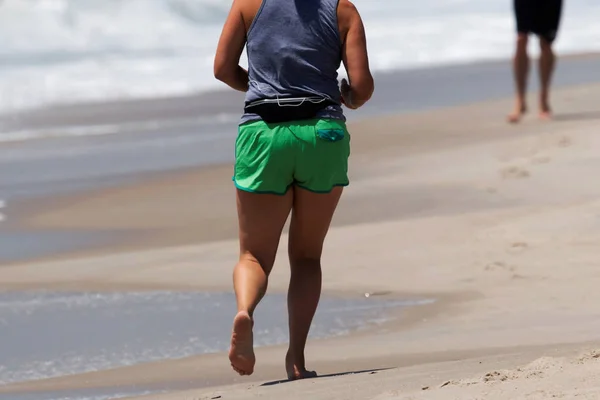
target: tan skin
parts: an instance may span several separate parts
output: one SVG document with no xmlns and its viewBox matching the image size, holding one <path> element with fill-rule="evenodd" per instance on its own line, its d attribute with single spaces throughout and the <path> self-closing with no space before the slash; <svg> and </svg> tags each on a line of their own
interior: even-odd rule
<svg viewBox="0 0 600 400">
<path fill-rule="evenodd" d="M 517 39 L 515 55 L 513 61 L 513 67 L 516 89 L 516 96 L 513 110 L 507 117 L 508 122 L 513 123 L 518 123 L 527 111 L 526 96 L 527 83 L 530 69 L 530 59 L 527 50 L 529 34 L 523 33 L 519 33 Z M 552 76 L 555 66 L 556 58 L 551 43 L 540 37 L 539 42 L 541 54 L 539 61 L 539 66 L 540 84 L 541 88 L 539 96 L 539 118 L 543 120 L 548 120 L 552 118 L 552 114 L 549 102 L 550 87 Z"/>
<path fill-rule="evenodd" d="M 233 282 L 236 295 L 238 312 L 234 319 L 229 358 L 233 369 L 241 375 L 252 375 L 256 361 L 253 349 L 253 312 L 266 292 L 269 275 L 272 269 L 284 224 L 291 212 L 291 219 L 288 243 L 288 251 L 291 273 L 288 295 L 288 308 L 290 341 L 285 363 L 288 379 L 299 379 L 316 376 L 315 371 L 308 371 L 305 365 L 304 352 L 309 329 L 318 305 L 321 291 L 321 258 L 324 241 L 343 189 L 338 187 L 325 194 L 318 194 L 293 186 L 285 195 L 256 194 L 240 190 L 236 191 L 239 228 L 240 256 L 233 274 Z M 339 29 L 342 40 L 342 59 L 350 81 L 343 80 L 340 89 L 343 104 L 350 109 L 357 109 L 369 100 L 374 90 L 373 80 L 369 67 L 364 27 L 359 13 L 349 0 L 340 0 L 338 11 Z M 219 41 L 214 62 L 214 76 L 237 91 L 248 91 L 248 72 L 238 64 L 246 42 L 246 34 L 263 0 L 234 0 Z"/>
</svg>

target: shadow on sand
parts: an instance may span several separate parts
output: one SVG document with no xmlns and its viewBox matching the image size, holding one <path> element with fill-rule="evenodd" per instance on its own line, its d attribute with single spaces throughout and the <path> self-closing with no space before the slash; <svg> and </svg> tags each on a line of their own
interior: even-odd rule
<svg viewBox="0 0 600 400">
<path fill-rule="evenodd" d="M 560 122 L 580 121 L 591 120 L 600 120 L 600 111 L 587 111 L 585 112 L 580 112 L 565 114 L 557 114 L 553 116 L 553 120 Z"/>
<path fill-rule="evenodd" d="M 319 375 L 313 378 L 306 378 L 309 379 L 314 379 L 343 376 L 357 374 L 374 374 L 380 371 L 383 371 L 392 369 L 394 368 L 388 368 L 370 369 L 366 370 L 352 371 L 336 373 L 324 375 Z M 293 380 L 285 379 L 286 380 L 281 380 L 266 382 L 259 386 L 271 386 L 285 383 L 294 382 Z"/>
</svg>

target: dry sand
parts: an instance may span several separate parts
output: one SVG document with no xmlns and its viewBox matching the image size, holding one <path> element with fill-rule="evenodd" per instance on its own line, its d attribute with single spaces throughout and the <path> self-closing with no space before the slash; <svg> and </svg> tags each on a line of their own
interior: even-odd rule
<svg viewBox="0 0 600 400">
<path fill-rule="evenodd" d="M 600 399 L 600 359 L 593 349 L 600 349 L 600 185 L 596 183 L 600 164 L 600 85 L 565 89 L 555 94 L 555 108 L 561 112 L 553 123 L 540 123 L 530 116 L 519 126 L 505 125 L 503 113 L 511 107 L 506 100 L 353 124 L 352 184 L 346 191 L 326 245 L 324 291 L 352 295 L 368 292 L 437 297 L 438 303 L 412 309 L 397 323 L 347 337 L 310 342 L 307 352 L 308 365 L 323 374 L 368 370 L 364 372 L 275 385 L 261 385 L 282 377 L 283 347 L 258 348 L 257 374 L 245 379 L 234 377 L 223 354 L 160 362 L 89 374 L 4 386 L 0 392 L 170 382 L 174 388 L 194 387 L 206 382 L 227 385 L 153 396 L 149 399 L 379 399 Z M 235 224 L 229 166 L 200 171 L 189 171 L 128 187 L 57 200 L 42 211 L 39 204 L 25 204 L 20 211 L 29 227 L 85 229 L 99 228 L 129 231 L 133 238 L 116 252 L 103 250 L 68 260 L 50 260 L 0 267 L 0 287 L 14 289 L 29 287 L 117 289 L 148 288 L 230 290 L 232 267 L 236 258 Z M 285 291 L 289 276 L 285 263 L 285 237 L 270 283 L 271 291 Z"/>
</svg>

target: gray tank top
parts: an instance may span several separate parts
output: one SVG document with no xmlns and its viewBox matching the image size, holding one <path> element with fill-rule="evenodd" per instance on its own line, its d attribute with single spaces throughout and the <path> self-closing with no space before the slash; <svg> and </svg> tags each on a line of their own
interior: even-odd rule
<svg viewBox="0 0 600 400">
<path fill-rule="evenodd" d="M 341 64 L 341 40 L 338 27 L 337 12 L 338 0 L 264 0 L 247 34 L 247 43 L 249 86 L 245 99 L 246 103 L 267 99 L 283 99 L 293 97 L 319 97 L 335 102 L 317 113 L 317 117 L 345 120 L 340 101 L 340 94 L 337 71 Z M 257 114 L 245 112 L 240 123 L 244 123 L 262 119 Z"/>
</svg>

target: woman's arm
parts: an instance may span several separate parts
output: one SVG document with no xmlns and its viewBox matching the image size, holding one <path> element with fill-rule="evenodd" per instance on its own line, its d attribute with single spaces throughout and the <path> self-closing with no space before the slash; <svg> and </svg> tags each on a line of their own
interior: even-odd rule
<svg viewBox="0 0 600 400">
<path fill-rule="evenodd" d="M 239 60 L 246 42 L 246 28 L 239 4 L 241 0 L 235 0 L 232 6 L 229 14 L 226 20 L 219 40 L 214 61 L 214 74 L 215 78 L 223 82 L 234 89 L 244 92 L 248 91 L 248 72 L 239 65 Z"/>
<path fill-rule="evenodd" d="M 343 61 L 350 82 L 342 81 L 341 92 L 343 101 L 346 106 L 352 109 L 358 108 L 365 104 L 372 96 L 374 89 L 374 81 L 370 70 L 369 63 L 365 30 L 362 20 L 355 6 L 348 0 L 340 0 L 338 10 L 338 19 L 343 26 L 346 33 L 343 42 L 342 55 Z"/>
</svg>

